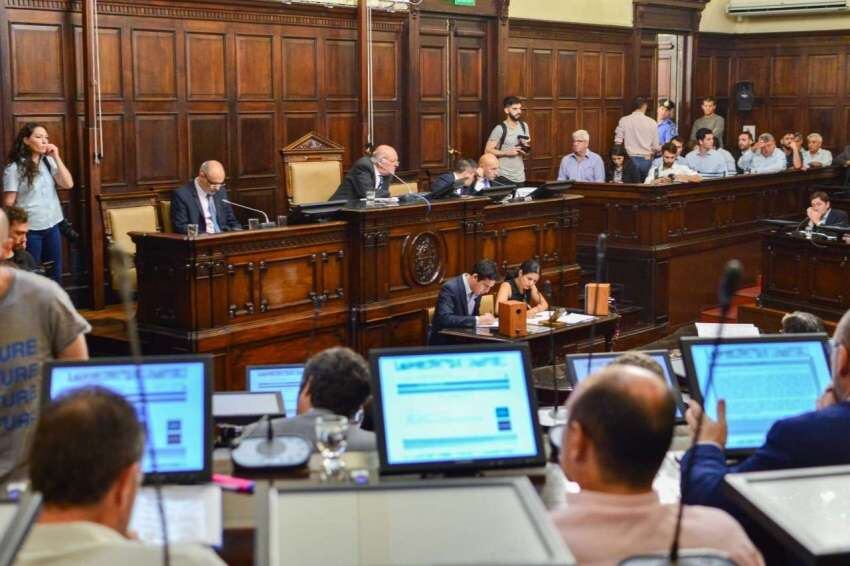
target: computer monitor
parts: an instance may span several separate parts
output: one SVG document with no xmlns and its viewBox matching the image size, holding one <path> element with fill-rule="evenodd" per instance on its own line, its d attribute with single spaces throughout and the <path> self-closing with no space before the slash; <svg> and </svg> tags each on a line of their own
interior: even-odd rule
<svg viewBox="0 0 850 566">
<path fill-rule="evenodd" d="M 537 422 L 537 406 L 532 380 L 527 344 L 508 344 L 384 349 L 370 351 L 376 421 L 376 435 L 382 473 L 437 472 L 449 473 L 468 470 L 538 465 L 544 465 L 542 437 Z"/>
<path fill-rule="evenodd" d="M 272 418 L 281 418 L 285 416 L 283 400 L 280 391 L 254 392 L 217 392 L 213 394 L 212 405 L 213 418 L 216 423 L 245 424 L 255 422 L 265 416 Z"/>
<path fill-rule="evenodd" d="M 600 370 L 612 363 L 625 352 L 603 352 L 605 353 L 581 354 L 566 355 L 566 371 L 571 382 L 575 387 L 587 376 Z M 673 393 L 676 403 L 676 415 L 677 421 L 684 422 L 684 412 L 686 408 L 682 399 L 676 376 L 672 368 L 668 350 L 647 350 L 639 352 L 650 357 L 661 366 L 665 379 Z"/>
<path fill-rule="evenodd" d="M 39 493 L 29 492 L 24 494 L 18 499 L 0 499 L 0 566 L 12 566 L 15 562 L 17 554 L 22 547 L 33 525 L 38 517 L 42 502 L 42 498 Z"/>
<path fill-rule="evenodd" d="M 280 364 L 276 365 L 255 365 L 246 367 L 246 380 L 247 390 L 253 392 L 260 392 L 277 391 L 282 394 L 285 412 L 286 416 L 291 417 L 297 414 L 298 401 L 303 374 L 304 364 Z"/>
<path fill-rule="evenodd" d="M 291 206 L 288 215 L 288 224 L 294 225 L 299 224 L 322 222 L 326 222 L 335 219 L 339 216 L 341 209 L 348 205 L 349 201 L 344 199 L 309 203 L 300 203 Z"/>
<path fill-rule="evenodd" d="M 212 474 L 211 456 L 213 443 L 211 401 L 213 367 L 211 355 L 189 355 L 185 356 L 147 356 L 137 365 L 132 358 L 97 358 L 86 361 L 53 361 L 45 363 L 46 382 L 43 393 L 46 401 L 83 386 L 101 386 L 121 394 L 135 406 L 141 419 L 143 415 L 139 385 L 141 379 L 148 420 L 148 436 L 142 462 L 146 482 L 181 483 L 210 482 Z M 150 455 L 151 448 L 156 456 L 156 468 L 151 464 Z"/>
<path fill-rule="evenodd" d="M 813 410 L 819 397 L 831 382 L 828 338 L 826 334 L 779 334 L 722 339 L 718 348 L 711 391 L 706 391 L 709 369 L 716 342 L 715 338 L 682 337 L 681 346 L 692 397 L 703 405 L 708 416 L 716 420 L 717 399 L 725 399 L 728 434 L 726 448 L 729 455 L 747 455 L 762 445 L 770 428 L 777 420 Z"/>
</svg>

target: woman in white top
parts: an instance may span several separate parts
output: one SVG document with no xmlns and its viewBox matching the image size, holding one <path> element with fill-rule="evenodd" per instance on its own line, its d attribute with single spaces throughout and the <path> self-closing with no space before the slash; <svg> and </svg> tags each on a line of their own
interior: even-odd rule
<svg viewBox="0 0 850 566">
<path fill-rule="evenodd" d="M 3 206 L 17 205 L 27 211 L 30 224 L 27 240 L 27 250 L 39 264 L 49 260 L 55 263 L 50 275 L 61 284 L 62 266 L 62 250 L 59 226 L 64 218 L 56 188 L 70 189 L 73 185 L 73 177 L 60 157 L 57 146 L 49 143 L 47 129 L 35 123 L 27 123 L 20 130 L 10 151 L 3 178 Z"/>
</svg>

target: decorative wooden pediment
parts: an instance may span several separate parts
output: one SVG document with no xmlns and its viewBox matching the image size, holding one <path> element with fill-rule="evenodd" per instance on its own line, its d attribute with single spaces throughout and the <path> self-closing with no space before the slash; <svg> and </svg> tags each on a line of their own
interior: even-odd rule
<svg viewBox="0 0 850 566">
<path fill-rule="evenodd" d="M 344 151 L 344 147 L 325 137 L 311 131 L 283 148 L 280 152 L 284 159 L 295 157 L 302 157 L 307 155 L 314 156 L 340 156 L 340 160 Z"/>
</svg>

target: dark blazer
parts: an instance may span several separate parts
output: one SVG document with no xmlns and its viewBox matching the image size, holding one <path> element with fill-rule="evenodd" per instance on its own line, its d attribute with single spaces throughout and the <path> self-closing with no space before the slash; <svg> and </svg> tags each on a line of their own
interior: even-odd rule
<svg viewBox="0 0 850 566">
<path fill-rule="evenodd" d="M 444 283 L 439 293 L 433 319 L 429 332 L 428 343 L 432 345 L 447 343 L 438 333 L 445 328 L 475 328 L 476 323 L 475 318 L 479 313 L 481 297 L 476 295 L 473 311 L 469 313 L 463 274 L 450 279 Z"/>
<path fill-rule="evenodd" d="M 625 159 L 623 167 L 623 173 L 622 177 L 623 183 L 643 183 L 645 179 L 641 179 L 639 171 L 635 163 L 629 159 Z M 614 167 L 609 160 L 606 164 L 606 182 L 613 182 Z"/>
<path fill-rule="evenodd" d="M 456 196 L 454 192 L 457 188 L 462 188 L 462 181 L 456 181 L 453 172 L 447 172 L 441 174 L 432 180 L 430 186 L 429 199 L 434 200 L 434 199 L 449 198 Z"/>
<path fill-rule="evenodd" d="M 172 227 L 175 232 L 185 234 L 188 224 L 197 224 L 199 233 L 206 232 L 205 219 L 193 180 L 175 190 L 172 196 L 170 214 Z M 231 206 L 221 201 L 227 198 L 227 188 L 223 187 L 213 195 L 214 205 L 219 225 L 222 231 L 231 231 L 243 229 L 241 225 L 235 216 Z"/>
<path fill-rule="evenodd" d="M 848 227 L 848 214 L 844 211 L 838 209 L 830 208 L 825 221 L 822 225 L 827 226 L 844 227 Z"/>
<path fill-rule="evenodd" d="M 368 189 L 375 186 L 375 168 L 369 156 L 364 156 L 357 160 L 348 171 L 343 180 L 330 200 L 344 200 L 353 201 L 365 198 Z M 391 176 L 387 175 L 382 177 L 381 185 L 376 194 L 377 197 L 388 197 Z"/>
</svg>

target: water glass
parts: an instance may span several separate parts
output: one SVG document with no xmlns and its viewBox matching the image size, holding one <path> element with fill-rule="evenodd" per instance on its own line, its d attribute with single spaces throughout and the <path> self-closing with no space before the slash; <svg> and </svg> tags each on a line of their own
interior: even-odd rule
<svg viewBox="0 0 850 566">
<path fill-rule="evenodd" d="M 368 206 L 372 206 L 375 204 L 376 192 L 376 191 L 373 187 L 372 189 L 367 189 L 366 194 L 366 205 Z"/>
<path fill-rule="evenodd" d="M 187 235 L 189 238 L 193 238 L 197 237 L 199 232 L 199 228 L 198 224 L 187 224 Z"/>
<path fill-rule="evenodd" d="M 286 215 L 278 215 L 277 218 L 277 226 L 279 227 L 283 227 L 287 226 L 287 224 L 288 220 Z"/>
<path fill-rule="evenodd" d="M 248 223 L 248 229 L 251 230 L 255 230 L 259 228 L 259 222 L 260 224 L 259 218 L 249 218 Z"/>
<path fill-rule="evenodd" d="M 349 423 L 347 417 L 336 415 L 324 415 L 317 417 L 315 422 L 316 442 L 317 447 L 323 458 L 323 466 L 326 476 L 333 478 L 338 477 L 344 472 L 344 464 L 340 458 L 348 445 L 346 439 Z"/>
</svg>

